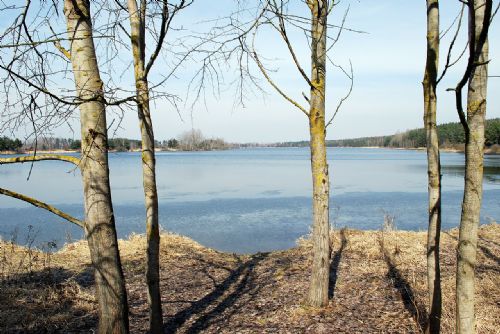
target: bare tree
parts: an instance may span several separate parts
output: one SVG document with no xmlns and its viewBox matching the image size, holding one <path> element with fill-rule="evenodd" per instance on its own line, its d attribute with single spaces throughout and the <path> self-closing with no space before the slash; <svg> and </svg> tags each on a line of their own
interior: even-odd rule
<svg viewBox="0 0 500 334">
<path fill-rule="evenodd" d="M 127 0 L 127 6 L 131 29 L 130 34 L 130 40 L 132 45 L 139 125 L 141 133 L 142 153 L 143 183 L 146 211 L 146 234 L 147 246 L 146 269 L 146 278 L 148 289 L 148 294 L 150 329 L 151 333 L 161 333 L 163 328 L 160 286 L 160 277 L 159 248 L 160 244 L 158 202 L 158 197 L 156 181 L 155 158 L 155 141 L 150 109 L 150 92 L 148 75 L 162 49 L 167 34 L 173 19 L 179 11 L 189 6 L 193 1 L 180 0 L 177 4 L 166 0 L 150 3 L 141 0 L 139 7 L 136 0 Z M 146 64 L 146 44 L 147 21 L 149 17 L 153 22 L 155 15 L 154 7 L 159 7 L 159 14 L 160 18 L 159 27 L 150 27 L 149 31 L 157 32 L 156 44 Z"/>
<path fill-rule="evenodd" d="M 474 286 L 477 245 L 477 236 L 480 219 L 480 212 L 482 196 L 484 139 L 488 71 L 488 33 L 492 15 L 492 0 L 468 0 L 466 4 L 469 12 L 469 53 L 467 65 L 464 75 L 453 91 L 455 91 L 457 112 L 465 132 L 465 182 L 461 216 L 457 254 L 456 295 L 456 327 L 457 333 L 475 333 L 474 295 L 476 290 Z M 468 82 L 467 110 L 465 114 L 462 104 L 462 89 Z"/>
<path fill-rule="evenodd" d="M 327 21 L 329 15 L 335 6 L 334 2 L 326 0 L 305 0 L 311 16 L 305 17 L 290 13 L 288 1 L 269 0 L 271 1 L 257 1 L 256 19 L 244 20 L 238 16 L 245 10 L 238 11 L 236 17 L 232 18 L 226 28 L 216 30 L 219 34 L 226 38 L 223 42 L 216 44 L 216 53 L 225 48 L 223 60 L 225 61 L 235 54 L 238 61 L 240 78 L 239 91 L 243 102 L 244 89 L 243 80 L 245 78 L 258 86 L 249 63 L 249 59 L 255 63 L 262 74 L 275 91 L 305 115 L 309 123 L 313 193 L 313 226 L 312 230 L 313 252 L 313 262 L 311 272 L 311 279 L 307 302 L 310 306 L 321 307 L 328 305 L 329 272 L 331 250 L 330 239 L 329 206 L 330 188 L 325 139 L 327 127 L 332 123 L 343 102 L 347 99 L 352 89 L 353 77 L 352 66 L 349 72 L 331 61 L 328 52 L 338 40 L 344 28 L 345 16 L 340 26 L 331 25 Z M 309 97 L 302 93 L 309 106 L 305 107 L 281 88 L 271 77 L 271 72 L 262 61 L 263 57 L 257 50 L 255 44 L 259 30 L 265 26 L 277 32 L 290 56 L 294 66 L 309 90 Z M 326 65 L 327 61 L 344 73 L 352 83 L 347 94 L 341 99 L 337 107 L 327 120 L 325 103 L 326 97 Z M 291 26 L 305 36 L 308 45 L 301 50 L 309 49 L 311 73 L 307 74 L 300 61 L 300 55 L 296 53 L 299 48 L 292 42 L 288 31 Z M 204 67 L 199 76 L 203 79 L 207 73 L 207 69 L 214 67 L 211 54 L 202 60 Z M 334 36 L 329 36 L 327 31 L 334 27 L 337 31 Z M 218 36 L 211 36 L 211 41 L 215 40 Z M 230 46 L 233 41 L 238 46 Z"/>
<path fill-rule="evenodd" d="M 441 172 L 439 148 L 439 141 L 436 121 L 437 99 L 436 92 L 438 69 L 440 36 L 439 25 L 439 0 L 427 0 L 427 58 L 425 68 L 425 73 L 423 82 L 424 102 L 424 124 L 426 131 L 428 174 L 428 210 L 429 220 L 427 240 L 427 275 L 429 306 L 429 319 L 426 331 L 428 333 L 439 333 L 440 329 L 441 311 L 441 284 L 439 255 L 440 247 L 441 217 Z"/>
<path fill-rule="evenodd" d="M 200 129 L 191 129 L 180 134 L 178 138 L 179 146 L 180 144 L 181 149 L 189 151 L 200 149 L 202 142 L 206 139 Z"/>
<path fill-rule="evenodd" d="M 119 253 L 112 205 L 107 150 L 107 129 L 103 85 L 100 76 L 94 44 L 92 37 L 93 32 L 89 0 L 65 0 L 64 11 L 67 23 L 68 36 L 73 39 L 70 44 L 70 57 L 74 75 L 77 95 L 81 100 L 94 99 L 80 105 L 82 152 L 81 168 L 84 187 L 84 195 L 86 222 L 85 230 L 93 263 L 95 267 L 96 287 L 99 302 L 99 321 L 98 332 L 103 333 L 125 333 L 129 331 L 127 297 Z"/>
<path fill-rule="evenodd" d="M 64 11 L 67 38 L 63 38 L 63 33 L 53 33 L 51 37 L 41 39 L 43 23 L 51 29 L 50 20 L 56 17 L 59 12 L 58 3 L 54 1 L 50 4 L 42 4 L 33 14 L 29 13 L 31 2 L 27 1 L 23 6 L 7 6 L 6 9 L 21 9 L 21 13 L 1 36 L 2 47 L 12 48 L 9 54 L 11 60 L 0 65 L 7 76 L 4 85 L 8 97 L 17 96 L 18 102 L 23 108 L 19 115 L 26 115 L 33 125 L 36 139 L 39 128 L 38 121 L 42 121 L 41 128 L 50 126 L 56 118 L 66 119 L 76 107 L 80 110 L 80 117 L 82 145 L 81 158 L 52 155 L 40 156 L 36 155 L 10 159 L 3 159 L 1 163 L 12 163 L 31 162 L 43 160 L 60 160 L 73 163 L 81 170 L 84 195 L 85 217 L 84 227 L 95 275 L 99 320 L 98 331 L 102 333 L 127 333 L 129 329 L 127 297 L 119 253 L 111 197 L 107 150 L 107 135 L 106 106 L 132 100 L 128 97 L 122 101 L 111 101 L 106 99 L 104 85 L 101 79 L 95 50 L 90 2 L 86 0 L 64 0 Z M 48 89 L 49 85 L 58 80 L 71 80 L 63 75 L 57 75 L 66 72 L 66 68 L 51 71 L 54 61 L 68 58 L 71 65 L 76 90 Z M 6 195 L 18 198 L 53 212 L 71 221 L 69 215 L 64 215 L 43 203 L 14 192 L 1 191 Z M 64 49 L 61 44 L 62 40 L 69 42 L 69 50 Z M 12 36 L 12 42 L 9 46 L 3 43 L 8 36 Z M 48 6 L 46 16 L 42 17 L 44 5 Z M 17 104 L 14 102 L 6 104 L 6 109 Z M 46 47 L 53 44 L 55 52 Z M 31 61 L 34 66 L 26 67 Z M 27 22 L 28 18 L 35 21 Z"/>
<path fill-rule="evenodd" d="M 311 164 L 313 183 L 313 262 L 308 302 L 313 306 L 324 306 L 328 305 L 329 268 L 331 251 L 330 247 L 329 200 L 330 182 L 327 163 L 325 138 L 326 134 L 325 108 L 326 82 L 327 25 L 328 14 L 331 9 L 329 1 L 307 1 L 311 12 L 311 66 L 310 89 L 310 107 L 308 112 L 310 133 Z"/>
<path fill-rule="evenodd" d="M 444 77 L 449 69 L 456 64 L 463 56 L 465 48 L 456 59 L 452 61 L 452 52 L 457 40 L 462 24 L 464 5 L 454 20 L 451 26 L 440 34 L 439 0 L 427 0 L 427 57 L 423 82 L 424 102 L 424 127 L 426 131 L 427 158 L 428 164 L 428 213 L 427 260 L 427 270 L 429 317 L 426 329 L 426 333 L 439 333 L 441 320 L 442 308 L 441 274 L 440 269 L 440 247 L 441 217 L 442 213 L 441 206 L 442 189 L 441 180 L 441 169 L 439 147 L 439 141 L 436 118 L 437 110 L 437 86 Z M 456 24 L 457 28 L 450 42 L 443 72 L 438 76 L 439 54 L 440 41 L 451 29 Z"/>
</svg>

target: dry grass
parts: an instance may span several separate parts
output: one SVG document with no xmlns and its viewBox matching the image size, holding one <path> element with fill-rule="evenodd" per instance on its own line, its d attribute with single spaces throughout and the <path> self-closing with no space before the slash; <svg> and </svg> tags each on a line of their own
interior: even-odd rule
<svg viewBox="0 0 500 334">
<path fill-rule="evenodd" d="M 476 320 L 478 333 L 499 333 L 500 322 L 500 266 L 500 225 L 496 224 L 482 226 L 479 230 L 479 240 L 477 256 L 476 277 Z M 397 268 L 409 282 L 415 296 L 415 304 L 425 306 L 427 298 L 426 293 L 426 261 L 425 257 L 426 233 L 399 232 L 386 236 L 386 248 L 393 252 L 397 244 L 400 250 L 397 255 L 392 256 Z M 456 252 L 458 233 L 457 228 L 447 232 L 442 233 L 441 242 L 441 264 L 442 276 L 443 310 L 442 333 L 454 333 L 455 319 L 455 286 Z"/>
<path fill-rule="evenodd" d="M 187 238 L 170 234 L 163 234 L 161 246 L 161 269 L 165 327 L 168 332 L 190 333 L 194 332 L 217 333 L 342 333 L 368 332 L 405 333 L 418 333 L 426 318 L 425 233 L 394 231 L 378 232 L 346 230 L 333 234 L 333 248 L 331 270 L 332 297 L 328 307 L 322 310 L 305 307 L 304 300 L 307 290 L 311 248 L 309 240 L 300 240 L 297 247 L 286 251 L 242 256 L 217 252 L 203 247 Z M 42 252 L 8 243 L 0 243 L 0 301 L 0 332 L 88 332 L 95 328 L 96 318 L 89 253 L 85 241 L 69 244 L 55 253 Z M 480 228 L 476 283 L 477 329 L 478 333 L 496 333 L 500 327 L 499 313 L 500 309 L 500 225 L 491 224 Z M 141 236 L 133 236 L 119 243 L 126 277 L 129 297 L 131 330 L 135 332 L 147 332 L 147 306 L 143 274 L 145 239 Z M 454 288 L 455 252 L 457 231 L 453 230 L 442 235 L 443 314 L 442 333 L 454 333 Z"/>
</svg>

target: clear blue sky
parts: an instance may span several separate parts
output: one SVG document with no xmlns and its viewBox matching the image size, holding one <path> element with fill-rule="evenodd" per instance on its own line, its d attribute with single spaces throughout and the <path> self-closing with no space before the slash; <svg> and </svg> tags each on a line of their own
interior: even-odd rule
<svg viewBox="0 0 500 334">
<path fill-rule="evenodd" d="M 382 135 L 422 126 L 423 106 L 421 84 L 425 61 L 426 12 L 425 1 L 373 1 L 363 0 L 355 1 L 343 0 L 334 10 L 329 23 L 339 24 L 346 8 L 350 6 L 346 26 L 367 32 L 363 34 L 345 32 L 330 54 L 334 61 L 345 66 L 352 60 L 355 77 L 353 92 L 327 133 L 329 139 Z M 308 138 L 308 125 L 305 116 L 285 101 L 262 79 L 261 86 L 269 92 L 264 98 L 261 94 L 247 95 L 245 108 L 234 103 L 233 72 L 228 71 L 220 97 L 216 99 L 209 94 L 205 105 L 198 103 L 191 112 L 190 105 L 180 104 L 182 120 L 174 109 L 164 101 L 158 100 L 152 105 L 156 137 L 160 140 L 171 138 L 192 127 L 199 128 L 207 136 L 221 137 L 231 142 L 267 142 L 303 140 Z M 266 30 L 257 36 L 257 47 L 269 60 L 268 64 L 278 70 L 272 77 L 288 92 L 303 103 L 301 92 L 307 92 L 307 87 L 298 74 L 286 53 L 285 46 L 273 32 Z M 227 15 L 233 8 L 236 1 L 222 0 L 218 1 L 196 0 L 193 5 L 179 16 L 178 27 L 198 29 L 206 25 L 194 23 Z M 455 86 L 464 68 L 463 62 L 456 65 L 441 83 L 438 94 L 438 123 L 458 121 L 454 105 L 454 94 L 444 90 Z M 327 108 L 331 113 L 335 108 L 339 99 L 348 89 L 348 83 L 336 69 L 327 65 Z M 490 30 L 490 75 L 500 75 L 500 47 L 499 43 L 500 25 L 497 16 Z M 197 64 L 187 64 L 177 72 L 177 76 L 166 83 L 165 89 L 184 97 L 184 91 Z M 487 118 L 500 117 L 500 78 L 491 78 L 489 82 Z M 134 138 L 139 138 L 136 112 L 131 111 L 126 113 L 116 136 Z M 447 28 L 461 8 L 458 0 L 441 1 L 441 29 Z M 300 60 L 308 69 L 308 46 L 301 37 L 293 35 Z M 292 0 L 294 12 L 309 15 L 307 6 L 298 0 Z M 78 137 L 78 133 L 72 135 L 66 125 L 54 130 L 54 135 Z M 443 66 L 451 31 L 443 41 L 440 66 Z M 124 82 L 132 83 L 132 68 L 124 75 Z M 457 51 L 465 46 L 463 37 L 458 44 Z M 122 58 L 128 59 L 130 51 L 124 50 Z M 161 62 L 153 69 L 160 72 L 163 67 Z"/>
</svg>

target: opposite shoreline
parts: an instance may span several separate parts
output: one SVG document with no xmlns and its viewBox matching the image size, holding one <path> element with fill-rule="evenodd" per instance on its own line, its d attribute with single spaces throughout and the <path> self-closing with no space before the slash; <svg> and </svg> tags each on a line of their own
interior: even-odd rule
<svg viewBox="0 0 500 334">
<path fill-rule="evenodd" d="M 380 149 L 418 151 L 425 151 L 426 147 L 407 148 L 376 146 L 361 146 L 357 147 L 349 146 L 336 146 L 334 147 L 330 146 L 327 148 L 351 148 L 374 149 Z M 77 154 L 81 152 L 78 150 L 37 150 L 36 154 Z M 489 147 L 485 147 L 484 152 L 485 155 L 500 155 L 500 145 L 495 144 Z M 157 148 L 154 152 L 197 152 L 214 151 L 212 150 L 189 150 L 167 149 L 161 149 Z M 465 153 L 464 147 L 454 147 L 452 148 L 440 148 L 440 152 L 453 153 Z M 13 151 L 0 151 L 0 155 L 18 155 L 22 154 L 29 155 L 33 155 L 34 151 L 23 151 L 19 152 Z M 287 146 L 285 147 L 269 145 L 270 146 L 259 146 L 254 148 L 304 148 L 308 146 Z M 108 153 L 122 153 L 141 152 L 141 149 L 135 149 L 126 151 L 116 150 L 109 150 Z M 227 150 L 237 150 L 243 148 L 235 147 L 234 148 L 230 148 Z M 246 147 L 243 149 L 251 148 L 253 147 Z"/>
</svg>

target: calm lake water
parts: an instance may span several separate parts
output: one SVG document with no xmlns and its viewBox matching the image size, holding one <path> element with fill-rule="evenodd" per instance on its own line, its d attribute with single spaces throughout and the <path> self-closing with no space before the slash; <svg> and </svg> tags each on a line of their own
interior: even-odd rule
<svg viewBox="0 0 500 334">
<path fill-rule="evenodd" d="M 157 154 L 157 171 L 161 226 L 165 230 L 188 236 L 204 245 L 223 251 L 243 253 L 284 249 L 294 246 L 298 238 L 309 233 L 311 218 L 311 182 L 309 152 L 308 148 L 263 148 L 208 152 L 164 152 Z M 426 153 L 421 151 L 351 148 L 336 148 L 328 150 L 332 186 L 331 197 L 331 218 L 336 227 L 346 226 L 361 229 L 380 229 L 385 212 L 395 216 L 397 229 L 414 230 L 425 230 L 427 225 L 426 209 Z M 74 171 L 70 164 L 48 161 L 35 163 L 30 180 L 26 180 L 30 164 L 0 166 L 0 186 L 40 199 L 83 219 L 82 189 L 79 171 Z M 83 234 L 78 228 L 47 212 L 11 198 L 0 196 L 0 236 L 5 240 L 13 239 L 22 244 L 34 236 L 34 244 L 40 246 L 53 241 L 60 247 L 67 241 L 82 238 Z M 123 238 L 132 233 L 144 233 L 144 213 L 140 153 L 110 153 L 110 165 L 113 200 L 119 237 Z M 443 229 L 458 226 L 462 194 L 464 155 L 456 153 L 442 153 L 443 177 Z M 486 156 L 485 161 L 484 196 L 481 218 L 483 223 L 500 220 L 500 156 Z"/>
</svg>

